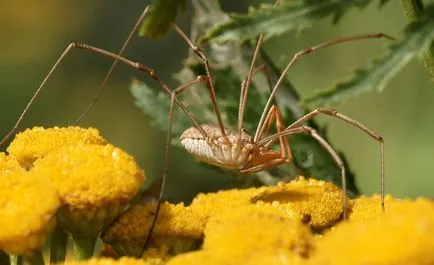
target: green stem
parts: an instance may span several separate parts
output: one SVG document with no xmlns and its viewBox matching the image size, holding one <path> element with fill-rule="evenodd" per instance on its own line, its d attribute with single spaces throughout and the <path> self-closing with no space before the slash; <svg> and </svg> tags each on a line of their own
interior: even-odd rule
<svg viewBox="0 0 434 265">
<path fill-rule="evenodd" d="M 24 262 L 25 264 L 30 265 L 45 265 L 42 253 L 43 252 L 39 250 L 28 256 L 23 256 Z"/>
<path fill-rule="evenodd" d="M 62 263 L 64 262 L 66 257 L 67 239 L 67 233 L 61 228 L 59 224 L 57 224 L 54 230 L 51 234 L 50 239 L 50 263 L 56 264 L 58 263 Z"/>
<path fill-rule="evenodd" d="M 94 237 L 83 237 L 75 235 L 72 235 L 74 252 L 77 260 L 85 260 L 91 258 L 93 255 L 97 238 L 96 236 Z"/>
<path fill-rule="evenodd" d="M 10 255 L 10 264 L 13 265 L 23 265 L 23 260 L 22 256 Z"/>
<path fill-rule="evenodd" d="M 423 4 L 421 0 L 401 0 L 405 15 L 410 22 L 415 22 L 422 18 L 424 8 Z M 426 52 L 425 50 L 424 60 L 425 66 L 428 71 L 433 78 L 434 78 L 434 39 Z"/>
</svg>

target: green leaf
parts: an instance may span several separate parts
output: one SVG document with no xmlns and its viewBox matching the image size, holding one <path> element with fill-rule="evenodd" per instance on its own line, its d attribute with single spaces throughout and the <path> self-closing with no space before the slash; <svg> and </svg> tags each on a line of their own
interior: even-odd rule
<svg viewBox="0 0 434 265">
<path fill-rule="evenodd" d="M 147 36 L 155 39 L 162 36 L 171 28 L 171 24 L 175 21 L 177 15 L 180 10 L 184 10 L 187 4 L 187 0 L 156 0 L 154 4 L 151 5 L 147 15 L 142 24 L 139 34 L 141 36 Z"/>
<path fill-rule="evenodd" d="M 390 80 L 415 56 L 422 56 L 434 38 L 434 7 L 426 14 L 432 14 L 431 18 L 428 15 L 426 20 L 413 23 L 408 26 L 406 32 L 406 36 L 404 40 L 391 46 L 387 55 L 378 60 L 374 61 L 370 67 L 357 70 L 354 76 L 349 80 L 343 83 L 339 83 L 334 87 L 330 89 L 321 91 L 315 95 L 305 100 L 306 103 L 311 103 L 317 106 L 327 106 L 334 105 L 344 100 L 355 97 L 362 93 L 374 90 L 382 91 Z"/>
<path fill-rule="evenodd" d="M 164 131 L 167 131 L 168 125 L 168 117 L 170 101 L 168 95 L 160 90 L 159 88 L 152 88 L 145 84 L 145 83 L 135 79 L 132 83 L 130 89 L 132 94 L 135 99 L 136 106 L 140 108 L 143 112 L 152 118 L 153 125 L 159 128 Z M 180 135 L 181 132 L 192 125 L 186 116 L 178 111 L 178 108 L 175 108 L 174 115 L 174 121 L 172 130 L 174 135 Z"/>
<path fill-rule="evenodd" d="M 423 9 L 424 11 L 424 6 L 421 0 L 402 0 L 401 3 L 402 6 L 405 14 L 408 20 L 412 22 L 417 21 L 418 21 L 422 18 L 423 19 L 424 14 Z M 430 47 L 426 50 L 424 58 L 425 66 L 428 71 L 433 79 L 434 77 L 434 39 L 431 43 Z"/>
<path fill-rule="evenodd" d="M 274 37 L 289 31 L 298 31 L 310 27 L 313 23 L 329 16 L 333 16 L 333 23 L 337 23 L 341 18 L 350 8 L 354 7 L 363 8 L 373 0 L 318 0 L 316 1 L 286 1 L 275 7 L 273 5 L 265 4 L 260 5 L 257 9 L 251 8 L 247 14 L 231 14 L 232 19 L 228 22 L 220 23 L 206 32 L 200 42 L 212 42 L 221 43 L 229 41 L 237 41 L 242 42 L 246 40 L 255 38 L 265 32 L 265 38 Z"/>
</svg>

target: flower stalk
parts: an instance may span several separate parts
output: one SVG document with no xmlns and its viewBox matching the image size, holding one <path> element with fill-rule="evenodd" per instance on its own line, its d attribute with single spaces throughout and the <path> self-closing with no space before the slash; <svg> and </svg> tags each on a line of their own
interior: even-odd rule
<svg viewBox="0 0 434 265">
<path fill-rule="evenodd" d="M 50 237 L 51 246 L 50 249 L 50 263 L 54 263 L 55 264 L 64 262 L 66 257 L 67 242 L 68 240 L 67 233 L 61 228 L 59 224 L 57 224 Z"/>
<path fill-rule="evenodd" d="M 86 237 L 79 236 L 81 235 L 72 234 L 73 243 L 73 247 L 76 259 L 79 260 L 85 260 L 91 258 L 93 255 L 97 238 L 96 236 L 94 237 L 90 236 Z"/>
</svg>

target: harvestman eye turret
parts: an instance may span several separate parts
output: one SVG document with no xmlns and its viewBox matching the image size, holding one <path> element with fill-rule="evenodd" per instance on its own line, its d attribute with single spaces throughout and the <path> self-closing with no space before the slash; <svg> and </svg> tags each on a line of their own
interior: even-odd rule
<svg viewBox="0 0 434 265">
<path fill-rule="evenodd" d="M 158 85 L 170 98 L 170 106 L 168 118 L 168 127 L 165 162 L 159 198 L 154 217 L 145 245 L 149 242 L 157 219 L 168 171 L 174 104 L 178 105 L 191 121 L 194 126 L 187 128 L 181 136 L 181 143 L 188 152 L 200 160 L 223 168 L 234 169 L 244 174 L 249 174 L 272 168 L 292 161 L 293 157 L 287 136 L 302 133 L 310 135 L 329 152 L 340 169 L 342 177 L 342 198 L 343 218 L 347 220 L 348 214 L 347 203 L 347 189 L 344 164 L 334 149 L 312 128 L 302 124 L 320 114 L 324 114 L 347 122 L 363 131 L 380 143 L 381 174 L 381 206 L 384 211 L 384 144 L 381 136 L 361 123 L 332 109 L 326 108 L 318 108 L 305 115 L 290 125 L 285 125 L 282 115 L 278 107 L 273 102 L 276 91 L 285 78 L 289 70 L 301 56 L 311 53 L 319 49 L 341 43 L 366 39 L 383 38 L 394 39 L 382 33 L 361 35 L 337 39 L 304 49 L 296 53 L 284 69 L 276 84 L 272 87 L 270 95 L 263 110 L 254 135 L 250 135 L 243 127 L 245 109 L 248 91 L 252 77 L 260 71 L 264 71 L 265 67 L 255 65 L 259 50 L 262 44 L 263 34 L 259 36 L 248 73 L 241 86 L 237 128 L 234 130 L 228 129 L 223 124 L 218 106 L 213 80 L 207 58 L 198 47 L 194 45 L 183 31 L 178 26 L 173 25 L 174 29 L 203 63 L 207 73 L 173 90 L 169 89 L 167 85 L 159 78 L 155 71 L 143 64 L 122 57 L 123 52 L 136 29 L 146 15 L 147 7 L 142 14 L 131 31 L 120 52 L 116 54 L 90 45 L 79 43 L 71 43 L 61 55 L 42 82 L 29 102 L 13 128 L 0 142 L 0 146 L 16 132 L 29 109 L 50 77 L 61 62 L 71 50 L 78 49 L 87 50 L 110 58 L 114 61 L 96 95 L 76 122 L 78 123 L 98 100 L 105 84 L 117 63 L 121 62 L 143 72 L 156 81 Z M 193 85 L 201 83 L 205 84 L 209 94 L 217 122 L 216 124 L 200 124 L 192 114 L 176 96 Z M 277 150 L 270 149 L 277 141 L 281 149 Z M 276 133 L 269 135 L 269 130 L 274 125 L 276 129 Z"/>
</svg>

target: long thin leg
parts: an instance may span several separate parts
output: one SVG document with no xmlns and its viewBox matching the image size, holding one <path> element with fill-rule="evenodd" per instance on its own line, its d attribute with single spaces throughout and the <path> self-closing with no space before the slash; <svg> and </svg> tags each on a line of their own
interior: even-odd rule
<svg viewBox="0 0 434 265">
<path fill-rule="evenodd" d="M 251 78 L 252 78 L 256 61 L 258 55 L 263 41 L 264 33 L 263 33 L 261 34 L 260 34 L 257 42 L 256 45 L 251 63 L 247 77 L 241 88 L 239 107 L 238 122 L 238 131 L 239 135 L 241 135 L 241 131 L 243 127 L 245 111 L 245 107 L 247 99 L 248 90 L 250 86 Z M 277 0 L 274 5 L 275 8 L 279 3 L 279 1 Z"/>
<path fill-rule="evenodd" d="M 248 90 L 250 86 L 251 79 L 253 75 L 255 65 L 258 53 L 263 40 L 264 35 L 263 33 L 259 35 L 259 36 L 255 49 L 247 77 L 245 80 L 242 84 L 241 88 L 239 105 L 238 122 L 238 132 L 241 137 L 241 131 L 243 127 L 244 120 L 245 108 L 247 98 Z"/>
<path fill-rule="evenodd" d="M 64 51 L 56 62 L 51 69 L 33 95 L 26 106 L 18 119 L 11 130 L 1 139 L 0 143 L 0 147 L 17 131 L 19 127 L 30 108 L 36 100 L 46 83 L 54 71 L 63 59 L 70 51 L 73 47 L 71 47 L 71 43 Z"/>
<path fill-rule="evenodd" d="M 281 132 L 285 130 L 285 126 L 283 122 L 283 118 L 281 113 L 277 106 L 273 105 L 267 115 L 266 120 L 260 134 L 260 138 L 261 138 L 263 133 L 268 134 L 269 131 L 274 121 L 276 128 L 277 132 Z M 279 139 L 281 154 L 282 157 L 288 160 L 292 160 L 293 156 L 290 147 L 287 137 L 281 136 L 280 135 Z"/>
<path fill-rule="evenodd" d="M 145 73 L 149 76 L 156 81 L 159 86 L 164 92 L 170 96 L 172 92 L 170 90 L 166 84 L 160 79 L 154 70 L 140 63 L 136 62 L 130 60 L 108 51 L 92 46 L 86 44 L 78 43 L 70 43 L 67 47 L 50 70 L 35 92 L 12 129 L 4 136 L 0 142 L 0 147 L 16 132 L 20 125 L 30 108 L 36 100 L 42 90 L 45 86 L 47 82 L 59 65 L 68 54 L 74 49 L 81 49 L 90 51 L 121 62 L 129 66 Z M 205 138 L 207 135 L 206 133 L 194 117 L 180 101 L 175 97 L 175 102 L 182 110 L 188 117 L 201 133 Z M 203 76 L 200 76 L 197 78 L 208 82 L 208 78 Z"/>
<path fill-rule="evenodd" d="M 255 68 L 254 68 L 251 74 L 251 78 L 253 78 L 257 73 L 262 72 L 263 72 L 266 78 L 268 87 L 269 87 L 270 92 L 272 91 L 273 85 L 272 87 L 271 75 L 266 64 L 263 64 L 259 66 Z M 242 82 L 242 87 L 245 86 L 246 81 L 247 83 L 248 75 Z"/>
<path fill-rule="evenodd" d="M 81 113 L 78 119 L 76 120 L 75 125 L 79 124 L 81 120 L 85 117 L 90 110 L 96 103 L 100 98 L 104 88 L 107 82 L 118 62 L 118 60 L 114 60 L 111 66 L 107 72 L 100 86 L 92 100 L 88 105 L 85 110 Z M 139 18 L 137 20 L 133 27 L 130 31 L 126 39 L 117 55 L 122 56 L 134 33 L 145 17 L 148 11 L 149 7 L 150 6 L 146 6 Z"/>
<path fill-rule="evenodd" d="M 198 56 L 203 63 L 205 67 L 206 74 L 208 78 L 208 81 L 207 86 L 209 90 L 211 100 L 213 107 L 221 133 L 223 137 L 226 137 L 226 132 L 222 121 L 220 112 L 218 106 L 212 75 L 211 76 L 210 69 L 208 59 L 198 47 L 194 45 L 184 32 L 175 24 L 174 23 L 174 28 L 177 32 L 185 41 L 193 52 Z"/>
<path fill-rule="evenodd" d="M 371 34 L 359 35 L 350 37 L 342 38 L 319 44 L 302 50 L 298 52 L 294 55 L 292 59 L 285 68 L 282 73 L 274 87 L 269 97 L 258 124 L 254 139 L 256 141 L 258 140 L 259 128 L 261 128 L 269 108 L 271 107 L 273 99 L 278 88 L 283 81 L 287 74 L 289 70 L 295 63 L 295 62 L 299 60 L 301 56 L 312 53 L 320 49 L 337 44 L 342 43 L 364 39 L 368 39 L 385 38 L 395 40 L 394 38 L 385 34 L 381 33 Z"/>
<path fill-rule="evenodd" d="M 166 150 L 165 158 L 164 167 L 160 189 L 157 205 L 147 237 L 139 256 L 140 257 L 142 256 L 152 237 L 152 234 L 155 227 L 160 209 L 166 183 L 167 179 L 169 162 L 170 156 L 170 151 L 172 135 L 172 127 L 173 119 L 174 105 L 176 98 L 176 94 L 180 93 L 195 84 L 202 82 L 207 79 L 197 79 L 189 82 L 175 89 L 171 94 L 171 98 L 169 112 L 168 127 L 165 150 Z"/>
<path fill-rule="evenodd" d="M 348 205 L 346 176 L 345 167 L 343 162 L 335 150 L 329 145 L 327 141 L 318 134 L 313 128 L 306 126 L 300 126 L 293 128 L 287 128 L 283 131 L 270 136 L 263 139 L 256 143 L 259 145 L 263 145 L 268 144 L 273 141 L 278 141 L 279 137 L 303 133 L 307 133 L 313 137 L 314 139 L 318 141 L 320 145 L 327 150 L 332 157 L 339 168 L 341 172 L 342 182 L 342 199 L 343 217 L 345 221 L 348 217 L 348 211 L 347 207 Z"/>
<path fill-rule="evenodd" d="M 384 200 L 385 194 L 385 184 L 384 161 L 384 141 L 382 137 L 377 133 L 365 125 L 347 116 L 340 113 L 333 109 L 327 108 L 318 108 L 307 114 L 287 127 L 289 129 L 297 127 L 309 120 L 320 114 L 328 115 L 345 121 L 354 126 L 355 126 L 363 131 L 374 139 L 380 143 L 380 182 L 381 202 L 381 206 L 384 212 L 385 208 L 385 204 Z"/>
<path fill-rule="evenodd" d="M 251 73 L 245 78 L 243 80 L 241 86 L 241 93 L 240 98 L 242 98 L 244 93 L 243 90 L 245 87 L 249 87 L 246 84 L 251 82 L 247 80 L 250 78 L 250 79 L 254 77 L 257 73 L 262 72 L 263 72 L 266 78 L 268 87 L 271 93 L 273 87 L 272 84 L 271 75 L 266 64 L 263 64 L 253 69 Z M 239 108 L 239 115 L 242 105 L 240 103 Z M 241 123 L 241 126 L 243 126 L 243 123 Z M 276 105 L 277 105 L 275 101 L 274 103 Z M 245 107 L 245 103 L 243 106 L 244 107 Z M 241 119 L 239 118 L 238 118 L 239 120 Z"/>
</svg>

